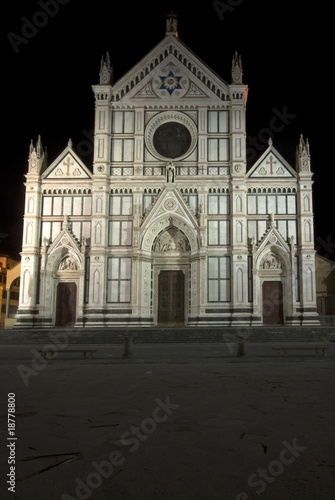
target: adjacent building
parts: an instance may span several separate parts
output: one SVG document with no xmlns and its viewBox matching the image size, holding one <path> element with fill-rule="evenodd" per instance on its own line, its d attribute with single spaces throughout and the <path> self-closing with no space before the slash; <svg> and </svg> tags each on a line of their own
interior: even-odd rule
<svg viewBox="0 0 335 500">
<path fill-rule="evenodd" d="M 87 326 L 91 327 L 187 325 L 318 325 L 313 219 L 311 158 L 308 141 L 302 136 L 296 139 L 296 165 L 290 165 L 275 147 L 275 138 L 269 138 L 268 147 L 252 166 L 246 167 L 246 118 L 248 87 L 244 79 L 240 54 L 233 54 L 231 68 L 223 68 L 227 81 L 216 74 L 181 41 L 178 34 L 176 15 L 167 18 L 165 35 L 155 47 L 120 79 L 114 83 L 112 67 L 108 53 L 102 58 L 98 83 L 92 86 L 95 99 L 94 165 L 85 164 L 77 154 L 71 140 L 51 164 L 47 164 L 41 137 L 30 146 L 26 187 L 21 266 L 20 300 L 16 327 Z"/>
<path fill-rule="evenodd" d="M 6 254 L 0 254 L 0 329 L 11 328 L 16 322 L 16 315 L 19 302 L 20 271 L 20 262 Z"/>
<path fill-rule="evenodd" d="M 317 307 L 321 324 L 327 325 L 328 324 L 335 324 L 335 262 L 327 258 L 316 254 L 316 285 Z"/>
</svg>

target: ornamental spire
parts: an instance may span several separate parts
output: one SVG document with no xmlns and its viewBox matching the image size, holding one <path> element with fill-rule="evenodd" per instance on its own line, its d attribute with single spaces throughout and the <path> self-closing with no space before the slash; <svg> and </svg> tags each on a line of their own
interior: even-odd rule
<svg viewBox="0 0 335 500">
<path fill-rule="evenodd" d="M 302 134 L 300 136 L 299 144 L 298 149 L 299 147 L 299 152 L 300 154 L 304 153 L 308 155 L 310 154 L 309 147 L 308 139 L 307 138 L 305 143 L 305 141 Z"/>
<path fill-rule="evenodd" d="M 99 83 L 102 85 L 112 85 L 113 71 L 110 60 L 109 52 L 107 52 L 105 58 L 102 56 L 99 75 L 100 79 Z"/>
<path fill-rule="evenodd" d="M 232 84 L 242 84 L 242 77 L 243 73 L 242 68 L 242 62 L 241 57 L 236 51 L 235 53 L 232 60 Z"/>
<path fill-rule="evenodd" d="M 46 166 L 47 160 L 46 150 L 44 151 L 41 140 L 41 136 L 39 134 L 35 147 L 32 140 L 29 147 L 28 168 L 28 173 L 40 173 L 44 170 Z"/>
<path fill-rule="evenodd" d="M 296 168 L 298 172 L 302 172 L 309 173 L 311 172 L 311 166 L 310 149 L 308 139 L 304 140 L 303 136 L 301 133 L 299 143 L 296 149 Z"/>
</svg>

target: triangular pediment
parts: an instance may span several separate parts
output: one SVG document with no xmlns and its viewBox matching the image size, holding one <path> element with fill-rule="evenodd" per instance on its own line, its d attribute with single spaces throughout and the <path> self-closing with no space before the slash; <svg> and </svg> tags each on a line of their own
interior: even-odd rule
<svg viewBox="0 0 335 500">
<path fill-rule="evenodd" d="M 55 179 L 65 181 L 71 180 L 88 179 L 92 178 L 92 174 L 73 150 L 71 142 L 60 155 L 54 161 L 46 170 L 43 174 L 42 179 Z"/>
<path fill-rule="evenodd" d="M 67 220 L 64 220 L 64 227 L 56 237 L 50 246 L 48 250 L 48 254 L 52 254 L 56 251 L 60 249 L 68 251 L 72 251 L 76 254 L 80 254 L 80 247 L 79 243 L 74 236 L 69 228 Z"/>
<path fill-rule="evenodd" d="M 296 172 L 280 154 L 273 146 L 272 142 L 267 149 L 259 159 L 249 171 L 247 174 L 247 177 L 252 178 L 265 178 L 268 180 L 271 178 L 294 178 L 297 176 Z"/>
<path fill-rule="evenodd" d="M 72 274 L 78 272 L 82 267 L 83 259 L 83 255 L 81 252 L 80 245 L 71 231 L 67 217 L 65 219 L 63 228 L 53 241 L 49 248 L 47 248 L 48 242 L 45 238 L 43 244 L 44 250 L 47 256 L 46 267 L 47 272 L 53 272 L 70 273 Z"/>
<path fill-rule="evenodd" d="M 227 84 L 177 38 L 173 36 L 167 36 L 135 66 L 118 81 L 113 85 L 113 100 L 122 103 L 133 99 L 138 103 L 141 99 L 145 101 L 155 100 L 173 102 L 177 99 L 194 100 L 201 99 L 208 102 L 225 100 L 230 91 Z"/>
<path fill-rule="evenodd" d="M 258 246 L 258 254 L 262 253 L 266 248 L 266 247 L 270 247 L 274 246 L 281 247 L 287 253 L 290 249 L 287 243 L 284 238 L 274 225 L 274 222 L 271 222 L 270 226 L 264 235 Z"/>
<path fill-rule="evenodd" d="M 259 244 L 256 248 L 254 266 L 255 264 L 255 269 L 259 269 L 263 273 L 273 276 L 278 275 L 290 269 L 291 263 L 291 247 L 294 246 L 293 238 L 288 244 L 275 226 L 274 219 L 272 219 L 269 227 Z"/>
<path fill-rule="evenodd" d="M 177 61 L 173 55 L 169 55 L 166 60 L 159 64 L 144 80 L 144 86 L 137 88 L 130 92 L 128 97 L 135 99 L 160 99 L 167 100 L 176 98 L 181 99 L 205 98 L 210 99 L 213 97 L 212 91 L 194 77 L 187 68 L 184 67 L 181 62 Z"/>
<path fill-rule="evenodd" d="M 141 229 L 143 230 L 151 225 L 155 221 L 160 218 L 167 217 L 174 217 L 185 221 L 185 223 L 193 227 L 198 227 L 198 222 L 195 215 L 187 204 L 181 192 L 177 189 L 173 187 L 167 186 L 160 194 L 143 220 Z"/>
</svg>

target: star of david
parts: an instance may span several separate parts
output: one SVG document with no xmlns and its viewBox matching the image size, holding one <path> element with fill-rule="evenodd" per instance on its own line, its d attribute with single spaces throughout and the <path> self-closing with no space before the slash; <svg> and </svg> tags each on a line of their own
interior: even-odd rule
<svg viewBox="0 0 335 500">
<path fill-rule="evenodd" d="M 182 89 L 181 85 L 179 83 L 182 77 L 175 76 L 173 72 L 171 70 L 167 76 L 160 76 L 161 80 L 162 80 L 162 84 L 159 89 L 163 89 L 168 91 L 171 96 L 174 91 L 174 90 L 181 89 Z"/>
</svg>

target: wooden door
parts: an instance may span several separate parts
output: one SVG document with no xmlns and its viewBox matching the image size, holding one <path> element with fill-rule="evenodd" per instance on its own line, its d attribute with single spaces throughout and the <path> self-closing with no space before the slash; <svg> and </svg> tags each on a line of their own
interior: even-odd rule
<svg viewBox="0 0 335 500">
<path fill-rule="evenodd" d="M 184 304 L 185 284 L 184 275 L 182 271 L 161 271 L 159 275 L 158 292 L 158 324 L 170 325 L 177 324 L 184 324 L 185 320 Z"/>
<path fill-rule="evenodd" d="M 278 281 L 264 281 L 263 284 L 263 325 L 281 325 L 284 323 L 283 318 L 283 298 L 282 283 Z"/>
<path fill-rule="evenodd" d="M 73 326 L 76 320 L 76 296 L 77 288 L 75 283 L 68 282 L 64 283 L 59 283 L 57 288 L 56 311 L 56 317 L 55 326 L 66 327 Z"/>
</svg>

